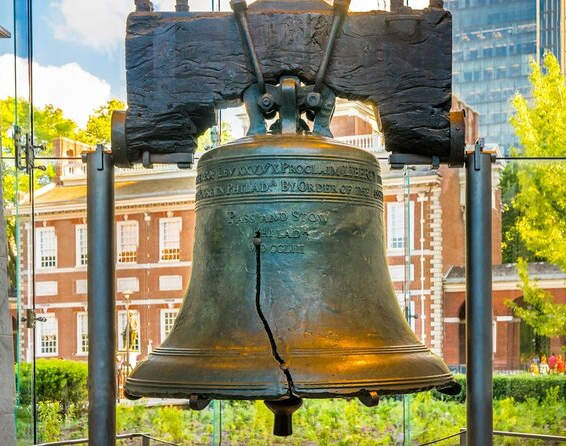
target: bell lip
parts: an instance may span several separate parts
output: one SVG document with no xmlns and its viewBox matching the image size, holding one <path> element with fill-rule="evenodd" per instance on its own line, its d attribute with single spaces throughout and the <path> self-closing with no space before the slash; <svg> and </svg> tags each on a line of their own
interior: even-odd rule
<svg viewBox="0 0 566 446">
<path fill-rule="evenodd" d="M 355 398 L 374 391 L 380 395 L 392 395 L 416 393 L 435 389 L 441 392 L 448 389 L 455 389 L 454 385 L 459 385 L 454 379 L 453 373 L 421 377 L 420 379 L 412 378 L 407 378 L 393 382 L 386 383 L 384 379 L 372 382 L 358 383 L 322 383 L 318 385 L 299 384 L 295 383 L 292 390 L 293 395 L 306 399 L 345 398 Z M 278 400 L 285 399 L 289 394 L 289 390 L 286 386 L 282 386 L 280 392 L 270 392 L 263 386 L 258 386 L 255 390 L 245 386 L 231 389 L 222 389 L 188 384 L 183 386 L 178 383 L 166 383 L 128 377 L 125 384 L 125 389 L 130 398 L 139 398 L 143 397 L 188 399 L 191 395 L 197 394 L 207 399 L 224 400 Z"/>
</svg>

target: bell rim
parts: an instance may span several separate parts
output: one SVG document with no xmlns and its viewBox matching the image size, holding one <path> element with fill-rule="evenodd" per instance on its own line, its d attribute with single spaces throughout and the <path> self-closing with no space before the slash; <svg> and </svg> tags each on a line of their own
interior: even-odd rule
<svg viewBox="0 0 566 446">
<path fill-rule="evenodd" d="M 197 386 L 193 385 L 182 386 L 178 383 L 138 379 L 129 377 L 126 381 L 126 389 L 129 395 L 134 397 L 177 398 L 188 398 L 192 395 L 198 394 L 208 399 L 225 400 L 269 400 L 285 398 L 290 393 L 287 385 L 282 383 L 280 392 L 273 392 L 273 382 L 244 386 L 214 383 L 214 388 L 204 385 Z M 305 399 L 344 398 L 354 398 L 373 391 L 381 395 L 411 394 L 429 390 L 444 388 L 455 382 L 453 373 L 449 372 L 441 375 L 424 376 L 418 379 L 412 378 L 372 380 L 344 383 L 336 383 L 322 382 L 314 384 L 295 383 L 292 390 L 293 394 Z M 137 386 L 143 387 L 144 390 L 135 391 Z"/>
</svg>

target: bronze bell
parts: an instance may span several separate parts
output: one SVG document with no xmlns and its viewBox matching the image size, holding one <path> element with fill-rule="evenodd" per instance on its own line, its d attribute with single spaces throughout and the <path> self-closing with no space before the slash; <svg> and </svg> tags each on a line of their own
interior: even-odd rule
<svg viewBox="0 0 566 446">
<path fill-rule="evenodd" d="M 443 361 L 418 341 L 405 320 L 394 292 L 386 261 L 383 215 L 383 197 L 379 165 L 373 155 L 363 150 L 320 137 L 304 135 L 266 135 L 246 138 L 207 152 L 198 164 L 194 265 L 189 289 L 170 336 L 136 368 L 125 384 L 129 397 L 192 398 L 194 408 L 201 408 L 211 399 L 257 399 L 297 404 L 298 398 L 320 398 L 358 396 L 369 406 L 377 402 L 376 395 L 406 393 L 451 386 L 452 376 Z"/>
<path fill-rule="evenodd" d="M 458 390 L 445 363 L 417 340 L 400 309 L 389 274 L 384 243 L 383 196 L 379 164 L 372 153 L 322 137 L 296 132 L 302 125 L 295 103 L 295 87 L 282 79 L 281 120 L 273 126 L 280 134 L 250 136 L 207 152 L 198 161 L 194 263 L 189 289 L 169 337 L 134 369 L 125 386 L 127 397 L 189 398 L 192 409 L 202 409 L 213 399 L 263 400 L 276 415 L 275 435 L 291 434 L 291 414 L 300 407 L 303 398 L 358 397 L 367 406 L 377 405 L 379 395 L 407 393 L 436 388 L 449 392 Z"/>
</svg>

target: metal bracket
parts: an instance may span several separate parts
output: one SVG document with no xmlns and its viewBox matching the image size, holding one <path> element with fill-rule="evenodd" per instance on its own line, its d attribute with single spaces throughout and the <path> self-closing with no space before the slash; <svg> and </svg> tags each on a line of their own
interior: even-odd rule
<svg viewBox="0 0 566 446">
<path fill-rule="evenodd" d="M 147 151 L 142 153 L 142 163 L 144 167 L 149 169 L 153 168 L 153 164 L 177 164 L 178 168 L 183 169 L 187 169 L 191 168 L 194 161 L 194 157 L 192 153 L 171 153 L 169 154 L 153 153 Z"/>
<path fill-rule="evenodd" d="M 497 157 L 495 151 L 487 150 L 485 148 L 485 142 L 484 138 L 479 138 L 476 143 L 473 149 L 466 152 L 467 155 L 473 155 L 474 170 L 480 171 L 482 167 L 481 155 L 486 154 L 491 155 L 491 163 L 496 163 Z"/>
<path fill-rule="evenodd" d="M 45 145 L 36 145 L 32 144 L 31 133 L 26 133 L 23 138 L 24 140 L 22 144 L 21 128 L 15 126 L 14 140 L 15 150 L 15 163 L 17 168 L 29 175 L 35 169 L 46 171 L 46 166 L 35 166 L 35 150 L 45 150 Z"/>
<path fill-rule="evenodd" d="M 462 167 L 465 163 L 466 158 L 465 131 L 465 113 L 461 111 L 450 112 L 450 153 L 447 158 L 441 158 L 433 155 L 431 156 L 415 154 L 408 154 L 397 152 L 390 153 L 389 162 L 392 170 L 399 170 L 408 165 L 430 165 L 434 170 L 439 167 L 441 162 L 447 162 L 450 167 Z"/>
<path fill-rule="evenodd" d="M 409 154 L 393 152 L 389 157 L 389 161 L 391 169 L 395 170 L 399 170 L 403 169 L 406 165 L 428 165 L 435 169 L 439 168 L 440 164 L 440 158 L 437 156 L 430 156 L 414 154 Z"/>
<path fill-rule="evenodd" d="M 31 329 L 35 328 L 36 324 L 36 322 L 46 322 L 48 318 L 41 316 L 38 317 L 35 309 L 26 309 L 26 316 L 21 317 L 21 322 L 26 322 L 26 327 L 30 329 Z"/>
<path fill-rule="evenodd" d="M 133 167 L 132 161 L 129 157 L 127 145 L 126 130 L 126 119 L 127 115 L 125 111 L 114 111 L 112 115 L 111 130 L 112 159 L 115 166 L 125 168 L 129 168 Z M 177 152 L 171 153 L 152 153 L 146 151 L 141 154 L 141 161 L 145 168 L 152 168 L 154 164 L 175 164 L 182 169 L 190 168 L 194 161 L 194 153 L 181 153 Z"/>
</svg>

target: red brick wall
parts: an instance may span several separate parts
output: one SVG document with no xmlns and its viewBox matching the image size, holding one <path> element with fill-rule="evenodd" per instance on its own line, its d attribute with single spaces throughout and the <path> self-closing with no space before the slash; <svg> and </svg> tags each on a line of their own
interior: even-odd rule
<svg viewBox="0 0 566 446">
<path fill-rule="evenodd" d="M 367 122 L 356 116 L 337 116 L 332 119 L 330 128 L 335 137 L 358 135 L 367 135 L 373 133 L 372 126 Z"/>
<path fill-rule="evenodd" d="M 128 221 L 138 221 L 139 236 L 137 264 L 117 265 L 116 279 L 136 277 L 139 282 L 139 291 L 130 295 L 130 301 L 147 301 L 147 304 L 131 304 L 130 309 L 139 311 L 140 323 L 140 342 L 142 357 L 147 354 L 148 340 L 152 340 L 152 349 L 161 344 L 160 309 L 168 308 L 167 304 L 155 304 L 150 301 L 157 299 L 181 299 L 189 282 L 191 267 L 187 266 L 178 266 L 178 262 L 164 263 L 159 261 L 159 219 L 169 217 L 182 217 L 181 244 L 181 262 L 190 262 L 193 256 L 195 210 L 177 211 L 170 214 L 164 211 L 148 212 L 150 219 L 146 221 L 146 212 L 140 208 L 127 213 Z M 86 356 L 77 354 L 77 314 L 86 310 L 86 293 L 77 294 L 75 283 L 77 279 L 85 280 L 87 276 L 86 267 L 76 267 L 75 238 L 75 224 L 83 224 L 83 218 L 81 217 L 56 220 L 46 220 L 46 225 L 55 227 L 57 239 L 57 270 L 37 270 L 36 282 L 57 281 L 58 291 L 57 296 L 37 296 L 38 313 L 46 312 L 56 314 L 58 322 L 58 357 L 71 359 L 86 360 Z M 159 289 L 159 277 L 169 275 L 182 275 L 183 290 L 175 291 L 163 291 Z M 117 292 L 117 312 L 126 309 L 122 303 L 123 293 Z M 53 304 L 77 304 L 71 308 L 54 308 Z M 116 221 L 125 221 L 124 215 L 118 209 Z M 44 227 L 43 221 L 38 219 L 35 227 Z M 144 264 L 150 264 L 155 266 L 147 268 Z M 60 271 L 63 267 L 67 271 Z"/>
<path fill-rule="evenodd" d="M 515 370 L 521 366 L 519 359 L 520 341 L 520 321 L 505 321 L 496 321 L 497 327 L 495 331 L 496 345 L 496 351 L 493 358 L 494 362 L 494 368 L 498 369 Z M 459 365 L 461 343 L 458 334 L 457 323 L 444 323 L 445 334 L 444 341 L 444 358 L 448 365 Z M 493 301 L 493 318 L 513 316 L 512 310 L 506 305 L 505 301 L 519 299 L 523 292 L 519 289 L 512 289 L 508 290 L 494 290 L 492 295 Z M 458 318 L 465 298 L 465 292 L 444 292 L 444 318 Z M 566 303 L 566 289 L 549 289 L 556 301 L 562 303 Z M 560 339 L 552 339 L 551 348 L 558 352 L 562 344 Z"/>
</svg>

